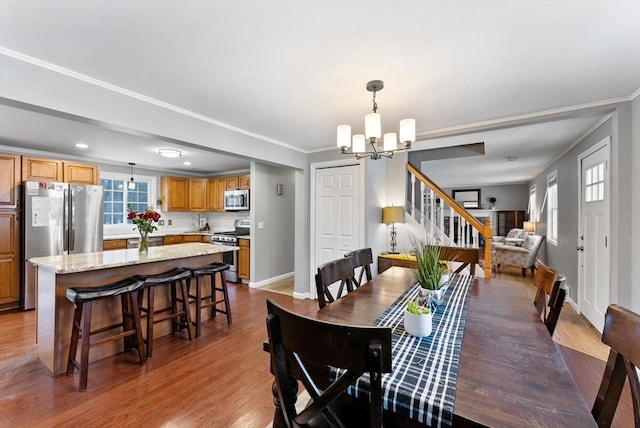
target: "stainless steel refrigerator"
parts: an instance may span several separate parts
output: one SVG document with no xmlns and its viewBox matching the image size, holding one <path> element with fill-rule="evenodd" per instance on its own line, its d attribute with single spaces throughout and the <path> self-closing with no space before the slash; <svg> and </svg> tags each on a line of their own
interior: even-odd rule
<svg viewBox="0 0 640 428">
<path fill-rule="evenodd" d="M 24 185 L 24 216 L 23 220 L 24 230 L 23 239 L 24 247 L 23 286 L 21 297 L 21 309 L 35 309 L 35 268 L 28 261 L 31 257 L 86 253 L 102 251 L 103 245 L 103 190 L 101 186 L 96 186 L 51 182 L 26 181 Z"/>
</svg>

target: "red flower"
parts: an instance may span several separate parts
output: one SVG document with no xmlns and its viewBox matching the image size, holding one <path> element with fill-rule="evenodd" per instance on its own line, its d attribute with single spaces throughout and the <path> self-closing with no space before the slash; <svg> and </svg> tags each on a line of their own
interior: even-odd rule
<svg viewBox="0 0 640 428">
<path fill-rule="evenodd" d="M 162 216 L 151 207 L 148 207 L 144 212 L 138 213 L 131 211 L 128 213 L 127 218 L 131 220 L 134 225 L 136 225 L 140 233 L 150 233 L 157 229 L 155 224 Z"/>
</svg>

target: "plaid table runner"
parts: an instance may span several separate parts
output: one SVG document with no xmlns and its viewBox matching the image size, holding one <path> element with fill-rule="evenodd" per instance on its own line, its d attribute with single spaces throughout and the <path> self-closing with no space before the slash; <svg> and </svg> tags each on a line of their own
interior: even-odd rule
<svg viewBox="0 0 640 428">
<path fill-rule="evenodd" d="M 460 353 L 469 301 L 468 297 L 473 277 L 466 275 L 453 275 L 442 305 L 437 307 L 434 313 L 432 334 L 425 338 L 416 338 L 405 332 L 403 323 L 405 306 L 409 300 L 417 298 L 419 285 L 415 284 L 404 292 L 400 297 L 375 320 L 375 325 L 392 327 L 392 373 L 382 374 L 383 408 L 435 427 L 447 427 L 452 425 Z M 353 396 L 368 399 L 369 391 L 369 378 L 368 374 L 360 378 L 355 385 L 350 386 L 347 392 Z"/>
</svg>

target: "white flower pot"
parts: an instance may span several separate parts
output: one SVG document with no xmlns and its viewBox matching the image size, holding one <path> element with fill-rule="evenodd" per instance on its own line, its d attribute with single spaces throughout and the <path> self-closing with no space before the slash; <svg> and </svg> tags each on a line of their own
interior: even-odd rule
<svg viewBox="0 0 640 428">
<path fill-rule="evenodd" d="M 406 332 L 413 336 L 418 337 L 426 337 L 430 335 L 432 331 L 432 313 L 426 314 L 416 314 L 412 313 L 405 309 L 404 318 L 404 327 Z"/>
</svg>

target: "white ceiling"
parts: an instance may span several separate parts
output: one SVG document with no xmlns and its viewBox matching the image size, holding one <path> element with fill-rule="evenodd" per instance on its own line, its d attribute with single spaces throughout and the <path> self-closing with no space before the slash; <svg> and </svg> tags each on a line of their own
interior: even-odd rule
<svg viewBox="0 0 640 428">
<path fill-rule="evenodd" d="M 415 117 L 420 137 L 466 134 L 416 142 L 418 149 L 484 140 L 488 156 L 469 165 L 441 160 L 429 175 L 442 185 L 451 180 L 451 163 L 470 172 L 491 170 L 494 183 L 529 181 L 603 116 L 611 100 L 628 100 L 640 87 L 640 1 L 485 1 L 481 2 L 413 1 L 26 1 L 0 1 L 0 54 L 25 55 L 176 106 L 307 153 L 333 147 L 336 125 L 346 123 L 357 131 L 371 107 L 371 94 L 364 89 L 368 80 L 383 79 L 386 88 L 376 96 L 385 129 L 393 129 L 403 117 Z M 117 162 L 135 162 L 154 167 L 200 173 L 248 167 L 248 159 L 233 160 L 216 153 L 187 146 L 183 150 L 201 163 L 186 167 L 179 164 L 162 164 L 154 150 L 180 141 L 160 141 L 152 135 L 129 135 L 80 120 L 71 120 L 5 106 L 0 109 L 0 143 L 67 153 L 79 139 L 90 144 L 90 157 Z M 467 135 L 477 123 L 496 130 L 478 135 Z M 517 162 L 502 162 L 506 156 L 518 156 Z M 503 126 L 515 117 L 518 126 Z M 454 184 L 481 184 L 470 174 L 471 182 Z M 135 146 L 143 146 L 139 153 L 130 151 Z"/>
</svg>

